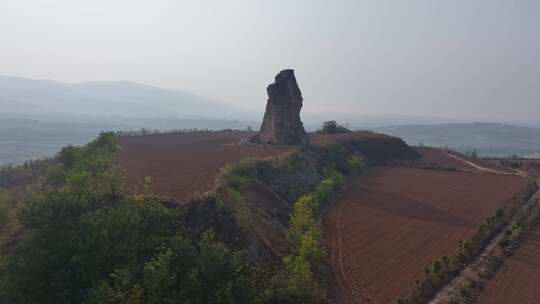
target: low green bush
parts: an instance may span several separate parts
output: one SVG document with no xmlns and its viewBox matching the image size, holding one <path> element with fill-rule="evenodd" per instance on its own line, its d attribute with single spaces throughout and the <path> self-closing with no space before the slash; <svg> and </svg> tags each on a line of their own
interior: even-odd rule
<svg viewBox="0 0 540 304">
<path fill-rule="evenodd" d="M 347 133 L 351 133 L 352 131 L 346 128 L 346 127 L 339 124 L 336 121 L 332 120 L 330 121 L 325 121 L 322 126 L 320 130 L 317 131 L 317 133 L 326 134 L 334 134 Z"/>
<path fill-rule="evenodd" d="M 13 208 L 13 204 L 11 196 L 8 191 L 4 191 L 0 190 L 0 229 L 5 225 L 6 225 L 8 220 L 9 214 Z"/>
</svg>

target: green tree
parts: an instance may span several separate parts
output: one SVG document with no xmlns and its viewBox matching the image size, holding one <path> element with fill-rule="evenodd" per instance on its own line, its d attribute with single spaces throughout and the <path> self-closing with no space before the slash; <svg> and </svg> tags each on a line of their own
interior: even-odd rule
<svg viewBox="0 0 540 304">
<path fill-rule="evenodd" d="M 323 122 L 322 128 L 318 131 L 321 133 L 326 134 L 331 134 L 348 133 L 352 132 L 352 131 L 343 126 L 338 124 L 335 120 L 330 120 L 332 121 L 327 121 Z"/>
<path fill-rule="evenodd" d="M 289 224 L 288 237 L 291 244 L 296 247 L 298 245 L 303 234 L 311 228 L 315 226 L 315 211 L 318 207 L 317 203 L 311 195 L 304 195 L 297 200 L 293 205 L 293 210 L 290 217 Z"/>
<path fill-rule="evenodd" d="M 359 155 L 352 155 L 348 160 L 348 165 L 352 173 L 357 174 L 361 173 L 363 169 L 364 169 L 366 165 L 365 158 Z"/>
</svg>

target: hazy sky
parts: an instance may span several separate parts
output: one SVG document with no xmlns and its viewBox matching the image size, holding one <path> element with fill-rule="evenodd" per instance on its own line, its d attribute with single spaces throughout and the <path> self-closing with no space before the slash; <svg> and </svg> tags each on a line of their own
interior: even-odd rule
<svg viewBox="0 0 540 304">
<path fill-rule="evenodd" d="M 0 74 L 67 81 L 106 80 L 127 80 L 190 91 L 222 101 L 260 110 L 266 102 L 266 87 L 282 68 L 294 68 L 304 97 L 305 111 L 332 111 L 365 114 L 397 114 L 430 115 L 497 120 L 540 120 L 540 1 L 536 0 L 390 1 L 328 1 L 321 0 L 289 1 L 221 0 L 209 1 L 153 0 L 0 0 Z"/>
</svg>

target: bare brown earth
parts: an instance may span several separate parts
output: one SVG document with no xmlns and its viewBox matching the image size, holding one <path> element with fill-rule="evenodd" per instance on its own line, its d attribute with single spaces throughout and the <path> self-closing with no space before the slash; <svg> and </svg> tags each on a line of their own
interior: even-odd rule
<svg viewBox="0 0 540 304">
<path fill-rule="evenodd" d="M 516 171 L 482 159 L 480 158 L 473 158 L 454 152 L 447 151 L 436 148 L 426 147 L 419 147 L 415 149 L 422 157 L 421 159 L 415 162 L 415 167 L 438 169 L 442 169 L 477 172 L 485 172 L 497 174 L 509 175 L 513 174 L 520 175 Z"/>
<path fill-rule="evenodd" d="M 182 200 L 209 190 L 214 186 L 215 179 L 221 168 L 232 162 L 248 157 L 262 158 L 275 155 L 289 151 L 291 147 L 283 146 L 279 147 L 247 144 L 240 144 L 255 134 L 251 132 L 231 132 L 185 133 L 119 137 L 120 151 L 117 155 L 117 163 L 125 170 L 128 188 L 134 191 L 141 191 L 142 183 L 145 177 L 152 177 L 152 190 L 155 194 L 175 199 Z"/>
<path fill-rule="evenodd" d="M 194 133 L 183 133 L 120 137 L 120 151 L 117 155 L 117 163 L 125 170 L 128 188 L 133 191 L 141 191 L 144 177 L 152 177 L 152 192 L 158 195 L 180 200 L 186 199 L 208 191 L 214 186 L 216 177 L 221 168 L 232 162 L 248 157 L 264 158 L 291 151 L 292 146 L 257 145 L 244 143 L 256 133 L 252 132 L 226 131 L 222 132 Z M 353 143 L 361 146 L 359 151 L 368 156 L 384 158 L 398 158 L 406 156 L 411 150 L 401 139 L 371 132 L 354 132 L 354 133 L 335 135 L 311 135 L 312 143 L 321 144 L 329 142 Z"/>
<path fill-rule="evenodd" d="M 475 169 L 463 162 L 451 157 L 446 153 L 442 152 L 442 150 L 436 148 L 424 147 L 420 147 L 415 149 L 423 157 L 415 163 L 416 166 L 422 168 L 422 167 L 427 168 L 461 170 L 468 171 Z"/>
<path fill-rule="evenodd" d="M 516 173 L 511 169 L 484 159 L 476 157 L 476 158 L 454 152 L 446 152 L 451 156 L 456 157 L 463 160 L 467 162 L 470 162 L 485 169 L 490 170 L 501 173 L 501 172 L 514 173 Z"/>
<path fill-rule="evenodd" d="M 475 232 L 479 224 L 497 208 L 504 205 L 526 185 L 526 181 L 520 177 L 479 172 L 425 169 L 401 167 L 380 167 L 373 170 L 368 175 L 356 178 L 349 186 L 325 218 L 323 227 L 335 280 L 335 298 L 341 303 L 393 303 L 399 296 L 409 293 L 414 287 L 414 282 L 423 276 L 423 269 L 436 258 L 455 253 L 458 241 L 470 238 Z M 451 162 L 442 155 L 431 155 L 432 157 Z"/>
<path fill-rule="evenodd" d="M 491 279 L 476 302 L 480 304 L 525 304 L 540 303 L 540 288 L 538 288 L 538 282 L 540 282 L 540 225 L 537 223 L 529 233 L 524 241 L 516 251 L 504 264 L 492 280 Z"/>
</svg>

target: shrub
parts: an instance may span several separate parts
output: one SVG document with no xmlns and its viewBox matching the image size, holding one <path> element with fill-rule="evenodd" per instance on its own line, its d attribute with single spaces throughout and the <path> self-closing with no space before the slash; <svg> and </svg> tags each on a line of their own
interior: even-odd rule
<svg viewBox="0 0 540 304">
<path fill-rule="evenodd" d="M 224 206 L 233 216 L 237 224 L 241 227 L 245 228 L 249 228 L 253 222 L 253 215 L 249 207 L 246 199 L 241 191 L 231 188 L 227 190 L 226 194 L 227 196 L 227 202 Z"/>
<path fill-rule="evenodd" d="M 318 133 L 327 134 L 328 134 L 351 133 L 352 131 L 343 126 L 338 124 L 335 120 L 330 120 L 332 121 L 325 121 L 322 126 Z"/>
<path fill-rule="evenodd" d="M 223 170 L 221 179 L 225 185 L 234 189 L 238 190 L 247 185 L 251 181 L 257 177 L 257 173 L 256 160 L 251 158 L 246 158 L 234 163 L 226 166 Z"/>
<path fill-rule="evenodd" d="M 6 224 L 8 220 L 9 214 L 14 207 L 14 205 L 10 194 L 8 191 L 4 191 L 0 190 L 0 230 Z"/>
<path fill-rule="evenodd" d="M 289 222 L 288 237 L 290 243 L 294 246 L 298 245 L 304 233 L 316 226 L 315 214 L 318 204 L 311 195 L 304 195 L 297 200 L 293 205 L 293 210 L 291 214 Z"/>
<path fill-rule="evenodd" d="M 352 155 L 348 160 L 348 164 L 351 173 L 358 174 L 362 172 L 366 165 L 364 157 L 363 157 L 359 155 Z"/>
<path fill-rule="evenodd" d="M 344 179 L 343 175 L 334 170 L 328 173 L 328 177 L 318 184 L 312 192 L 302 196 L 293 204 L 293 208 L 289 222 L 288 237 L 292 250 L 292 254 L 283 259 L 284 269 L 284 278 L 278 280 L 278 286 L 268 291 L 271 295 L 269 302 L 292 303 L 321 303 L 325 301 L 326 295 L 316 279 L 315 273 L 323 262 L 325 253 L 321 243 L 321 234 L 318 225 L 318 216 L 320 205 L 328 202 L 340 187 Z M 286 286 L 282 286 L 285 282 Z"/>
<path fill-rule="evenodd" d="M 339 144 L 325 144 L 322 148 L 319 167 L 321 172 L 324 176 L 328 176 L 332 171 L 337 171 L 343 174 L 349 174 L 349 166 L 347 156 L 347 152 L 343 145 Z"/>
</svg>

